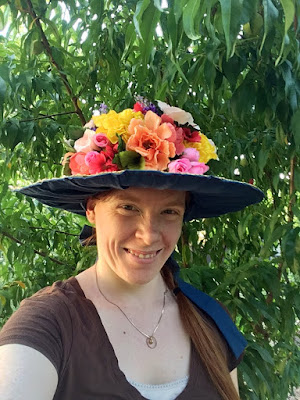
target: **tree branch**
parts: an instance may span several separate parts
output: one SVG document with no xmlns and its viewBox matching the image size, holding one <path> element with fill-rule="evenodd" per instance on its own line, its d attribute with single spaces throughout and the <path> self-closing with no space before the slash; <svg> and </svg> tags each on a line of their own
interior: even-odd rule
<svg viewBox="0 0 300 400">
<path fill-rule="evenodd" d="M 61 265 L 65 265 L 65 263 L 58 260 L 52 257 L 48 256 L 49 255 L 45 252 L 43 252 L 33 249 L 34 253 L 39 255 L 43 257 L 48 257 L 49 259 L 57 264 Z M 15 242 L 21 245 L 25 246 L 25 243 L 24 243 L 10 234 L 10 233 L 3 231 L 2 230 L 1 234 L 6 237 Z"/>
<path fill-rule="evenodd" d="M 22 120 L 19 121 L 20 123 L 34 121 L 34 120 L 38 120 L 50 118 L 51 119 L 56 116 L 72 114 L 77 114 L 77 112 L 75 111 L 71 111 L 67 112 L 63 112 L 49 115 L 45 115 L 34 118 Z"/>
<path fill-rule="evenodd" d="M 74 234 L 67 232 L 56 230 L 55 231 L 56 233 L 60 233 L 65 235 L 68 236 L 74 236 L 74 237 L 78 236 L 78 234 Z M 50 229 L 47 229 L 40 227 L 29 226 L 30 229 L 37 230 L 42 230 L 48 232 L 49 232 Z"/>
<path fill-rule="evenodd" d="M 31 0 L 27 0 L 28 10 L 23 10 L 29 13 L 32 18 L 34 23 L 37 27 L 40 32 L 41 36 L 41 40 L 48 55 L 52 64 L 56 67 L 58 72 L 69 95 L 73 103 L 75 110 L 81 121 L 82 125 L 85 125 L 86 121 L 81 109 L 78 105 L 78 98 L 74 94 L 70 85 L 68 79 L 66 75 L 62 70 L 62 69 L 54 58 L 52 52 L 51 47 L 41 25 L 39 18 L 34 10 Z"/>
</svg>

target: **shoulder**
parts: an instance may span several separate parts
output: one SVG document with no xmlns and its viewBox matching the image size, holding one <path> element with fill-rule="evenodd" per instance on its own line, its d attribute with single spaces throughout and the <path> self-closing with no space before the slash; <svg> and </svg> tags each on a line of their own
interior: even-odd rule
<svg viewBox="0 0 300 400">
<path fill-rule="evenodd" d="M 42 289 L 29 298 L 22 301 L 18 310 L 14 313 L 1 330 L 0 335 L 0 345 L 11 344 L 21 344 L 32 348 L 40 352 L 46 356 L 58 370 L 61 368 L 61 361 L 64 355 L 66 357 L 69 350 L 68 345 L 71 341 L 73 333 L 73 326 L 74 316 L 83 295 L 80 291 L 80 287 L 75 278 L 71 278 L 65 281 L 57 281 L 50 286 Z"/>
</svg>

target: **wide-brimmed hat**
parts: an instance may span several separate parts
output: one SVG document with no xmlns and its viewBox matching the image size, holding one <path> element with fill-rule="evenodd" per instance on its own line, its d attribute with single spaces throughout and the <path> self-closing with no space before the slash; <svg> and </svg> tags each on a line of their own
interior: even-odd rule
<svg viewBox="0 0 300 400">
<path fill-rule="evenodd" d="M 187 191 L 190 195 L 185 215 L 185 220 L 214 217 L 240 210 L 249 205 L 260 202 L 264 196 L 262 191 L 250 184 L 203 174 L 209 170 L 208 162 L 212 159 L 218 159 L 215 145 L 200 129 L 194 122 L 191 114 L 162 102 L 158 101 L 158 105 L 149 102 L 143 98 L 139 98 L 132 109 L 127 109 L 118 113 L 113 110 L 108 112 L 103 104 L 85 127 L 85 131 L 82 137 L 75 141 L 74 150 L 66 154 L 63 162 L 68 168 L 71 175 L 56 179 L 44 180 L 16 191 L 38 200 L 46 205 L 63 209 L 84 216 L 86 203 L 88 198 L 101 192 L 116 189 L 124 190 L 130 187 Z"/>
<path fill-rule="evenodd" d="M 190 193 L 190 197 L 185 215 L 185 220 L 214 217 L 227 213 L 240 210 L 249 205 L 260 202 L 264 196 L 263 192 L 252 185 L 232 180 L 223 179 L 209 175 L 196 175 L 144 170 L 127 170 L 119 172 L 102 173 L 90 176 L 69 176 L 64 178 L 45 180 L 18 190 L 19 192 L 36 199 L 46 205 L 63 209 L 81 215 L 85 215 L 85 205 L 88 198 L 101 192 L 113 189 L 119 189 L 123 190 L 132 187 L 160 189 L 166 189 L 186 191 Z"/>
</svg>

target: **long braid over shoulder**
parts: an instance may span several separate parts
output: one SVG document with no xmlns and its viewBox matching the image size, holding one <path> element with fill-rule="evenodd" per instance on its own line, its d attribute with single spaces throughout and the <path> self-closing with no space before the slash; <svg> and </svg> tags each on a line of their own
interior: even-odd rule
<svg viewBox="0 0 300 400">
<path fill-rule="evenodd" d="M 190 337 L 203 364 L 206 368 L 211 379 L 223 400 L 240 400 L 239 396 L 234 386 L 229 372 L 226 355 L 220 339 L 201 316 L 191 301 L 180 291 L 179 291 L 176 297 L 183 325 Z M 168 287 L 172 291 L 176 287 L 171 270 L 166 264 L 162 269 L 161 273 Z"/>
</svg>

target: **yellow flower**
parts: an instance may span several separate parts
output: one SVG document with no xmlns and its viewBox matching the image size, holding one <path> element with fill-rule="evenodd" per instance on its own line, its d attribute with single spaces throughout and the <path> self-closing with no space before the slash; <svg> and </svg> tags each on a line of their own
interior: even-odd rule
<svg viewBox="0 0 300 400">
<path fill-rule="evenodd" d="M 118 137 L 117 135 L 121 136 L 126 143 L 130 135 L 129 135 L 128 131 L 128 126 L 132 118 L 144 119 L 144 115 L 140 112 L 136 112 L 131 109 L 126 109 L 119 113 L 118 113 L 113 110 L 110 111 L 106 114 L 102 114 L 97 116 L 93 116 L 92 118 L 97 128 L 96 133 L 102 133 L 106 134 L 107 138 L 114 144 L 118 142 Z"/>
<path fill-rule="evenodd" d="M 184 141 L 185 148 L 186 147 L 191 147 L 196 148 L 199 152 L 200 157 L 198 162 L 202 162 L 206 164 L 210 159 L 213 159 L 218 160 L 218 157 L 216 153 L 216 147 L 212 140 L 208 139 L 204 134 L 200 133 L 199 134 L 202 140 L 199 142 L 194 142 Z"/>
</svg>

